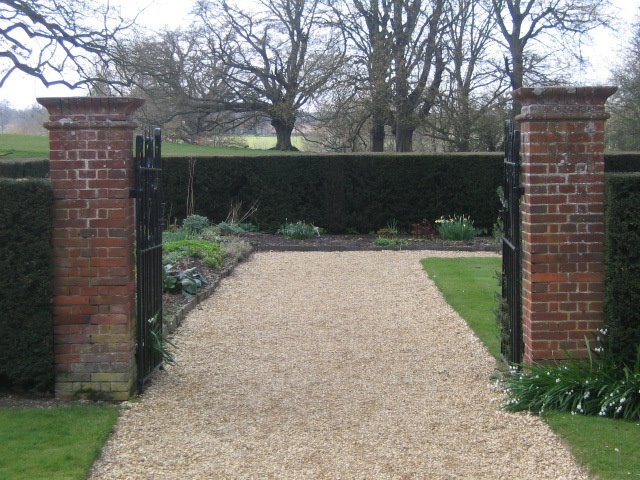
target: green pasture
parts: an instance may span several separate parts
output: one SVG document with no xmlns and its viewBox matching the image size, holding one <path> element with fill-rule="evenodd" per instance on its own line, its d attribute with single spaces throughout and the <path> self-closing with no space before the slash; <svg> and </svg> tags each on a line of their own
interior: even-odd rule
<svg viewBox="0 0 640 480">
<path fill-rule="evenodd" d="M 229 137 L 233 142 L 248 147 L 218 147 L 180 143 L 176 143 L 165 141 L 162 145 L 163 156 L 187 157 L 229 155 L 235 156 L 277 154 L 283 154 L 279 151 L 269 150 L 276 145 L 276 136 L 240 136 L 236 137 Z M 22 159 L 45 159 L 49 157 L 48 135 L 0 134 L 0 161 L 5 160 L 15 161 Z M 292 142 L 299 150 L 304 151 L 307 147 L 306 141 L 301 137 L 293 137 Z"/>
</svg>

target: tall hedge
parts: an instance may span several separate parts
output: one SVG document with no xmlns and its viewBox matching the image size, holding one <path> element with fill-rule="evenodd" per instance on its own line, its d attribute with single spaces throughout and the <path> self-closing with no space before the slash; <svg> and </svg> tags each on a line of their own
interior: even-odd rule
<svg viewBox="0 0 640 480">
<path fill-rule="evenodd" d="M 334 233 L 349 232 L 367 232 L 381 228 L 394 218 L 402 227 L 425 219 L 432 221 L 442 215 L 461 214 L 470 215 L 479 227 L 490 228 L 497 218 L 499 202 L 496 190 L 502 181 L 502 154 L 456 154 L 436 155 L 414 154 L 355 154 L 335 155 L 292 155 L 257 157 L 213 157 L 196 159 L 193 184 L 196 212 L 217 221 L 226 218 L 232 201 L 242 201 L 245 208 L 258 199 L 259 205 L 255 218 L 261 229 L 274 230 L 286 219 L 291 221 L 304 220 L 325 228 Z M 185 216 L 189 170 L 189 158 L 164 158 L 163 163 L 163 193 L 168 217 L 181 219 Z"/>
<path fill-rule="evenodd" d="M 640 172 L 640 152 L 616 152 L 618 153 L 608 152 L 605 156 L 605 172 Z"/>
<path fill-rule="evenodd" d="M 8 161 L 0 161 L 0 177 L 15 178 L 25 178 L 29 177 L 36 178 L 44 178 L 49 176 L 49 160 L 44 159 L 40 160 Z"/>
<path fill-rule="evenodd" d="M 43 180 L 20 180 L 0 179 L 0 385 L 42 390 L 51 389 L 54 377 L 53 336 L 51 300 L 52 293 L 51 272 L 51 258 L 52 192 L 49 183 Z"/>
<path fill-rule="evenodd" d="M 606 210 L 606 245 L 605 252 L 606 258 L 605 281 L 605 322 L 608 332 L 606 339 L 606 350 L 612 355 L 614 360 L 630 365 L 634 364 L 640 343 L 640 173 L 632 174 L 611 174 L 607 175 L 606 192 L 607 203 Z"/>
</svg>

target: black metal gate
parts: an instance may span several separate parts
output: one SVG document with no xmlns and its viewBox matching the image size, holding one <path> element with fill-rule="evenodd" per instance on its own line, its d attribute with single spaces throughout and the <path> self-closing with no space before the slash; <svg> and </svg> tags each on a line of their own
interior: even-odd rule
<svg viewBox="0 0 640 480">
<path fill-rule="evenodd" d="M 155 129 L 152 137 L 150 133 L 136 136 L 136 152 L 135 159 L 136 181 L 135 195 L 136 201 L 136 227 L 137 309 L 137 368 L 138 390 L 141 391 L 150 374 L 162 363 L 162 245 L 162 205 L 161 182 L 161 129 Z"/>
<path fill-rule="evenodd" d="M 502 263 L 502 297 L 503 301 L 502 316 L 502 332 L 501 351 L 505 359 L 512 364 L 521 364 L 523 355 L 522 318 L 521 283 L 522 270 L 521 263 L 521 241 L 520 200 L 522 190 L 520 183 L 520 131 L 514 129 L 513 121 L 506 121 L 504 173 L 503 187 L 504 191 L 503 212 Z"/>
</svg>

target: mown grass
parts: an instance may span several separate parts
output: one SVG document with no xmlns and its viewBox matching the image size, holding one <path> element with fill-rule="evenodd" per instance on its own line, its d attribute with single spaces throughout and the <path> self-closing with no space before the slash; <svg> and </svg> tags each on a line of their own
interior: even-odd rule
<svg viewBox="0 0 640 480">
<path fill-rule="evenodd" d="M 640 478 L 640 456 L 637 451 L 640 444 L 640 424 L 628 421 L 590 416 L 574 415 L 561 412 L 546 412 L 543 417 L 553 430 L 566 441 L 579 463 L 585 466 L 594 477 L 602 480 Z M 422 261 L 424 268 L 436 284 L 449 304 L 462 316 L 495 357 L 499 359 L 499 332 L 493 311 L 495 307 L 494 292 L 498 291 L 498 284 L 494 273 L 500 269 L 500 258 L 457 258 L 437 259 L 429 258 Z"/>
<path fill-rule="evenodd" d="M 16 480 L 23 479 L 66 479 L 84 479 L 101 450 L 113 427 L 118 415 L 118 409 L 112 405 L 75 405 L 44 408 L 0 408 L 0 478 Z"/>
<path fill-rule="evenodd" d="M 49 154 L 49 141 L 48 136 L 8 134 L 0 134 L 0 160 L 6 159 L 13 161 L 17 159 L 40 158 L 38 159 L 48 158 Z"/>
<path fill-rule="evenodd" d="M 496 359 L 500 359 L 500 332 L 493 310 L 495 306 L 495 296 L 499 290 L 499 281 L 495 274 L 501 270 L 501 259 L 497 257 L 478 257 L 474 258 L 428 258 L 422 260 L 422 265 L 442 293 L 445 299 L 467 322 L 471 328 L 486 346 L 489 351 Z"/>
<path fill-rule="evenodd" d="M 162 154 L 167 157 L 174 156 L 180 157 L 195 156 L 204 156 L 227 155 L 235 156 L 254 155 L 270 155 L 288 153 L 270 150 L 276 144 L 274 136 L 242 136 L 237 139 L 247 144 L 249 148 L 233 147 L 216 147 L 170 142 L 166 141 L 162 143 Z M 13 161 L 22 159 L 49 158 L 49 144 L 47 135 L 0 134 L 0 160 Z M 304 139 L 295 136 L 291 142 L 302 150 L 304 146 Z"/>
</svg>

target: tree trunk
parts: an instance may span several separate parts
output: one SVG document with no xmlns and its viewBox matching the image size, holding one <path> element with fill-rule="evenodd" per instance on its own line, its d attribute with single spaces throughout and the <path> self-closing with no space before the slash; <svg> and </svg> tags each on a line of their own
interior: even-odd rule
<svg viewBox="0 0 640 480">
<path fill-rule="evenodd" d="M 380 123 L 374 121 L 374 123 L 370 130 L 371 138 L 371 152 L 384 152 L 385 128 L 384 122 Z"/>
<path fill-rule="evenodd" d="M 294 125 L 277 119 L 272 119 L 271 124 L 274 128 L 276 132 L 277 142 L 274 150 L 290 151 L 294 151 L 298 149 L 291 144 L 291 137 Z"/>
<path fill-rule="evenodd" d="M 397 126 L 396 131 L 395 139 L 396 147 L 396 152 L 413 152 L 412 142 L 413 144 L 413 135 L 415 128 L 409 127 Z"/>
</svg>

